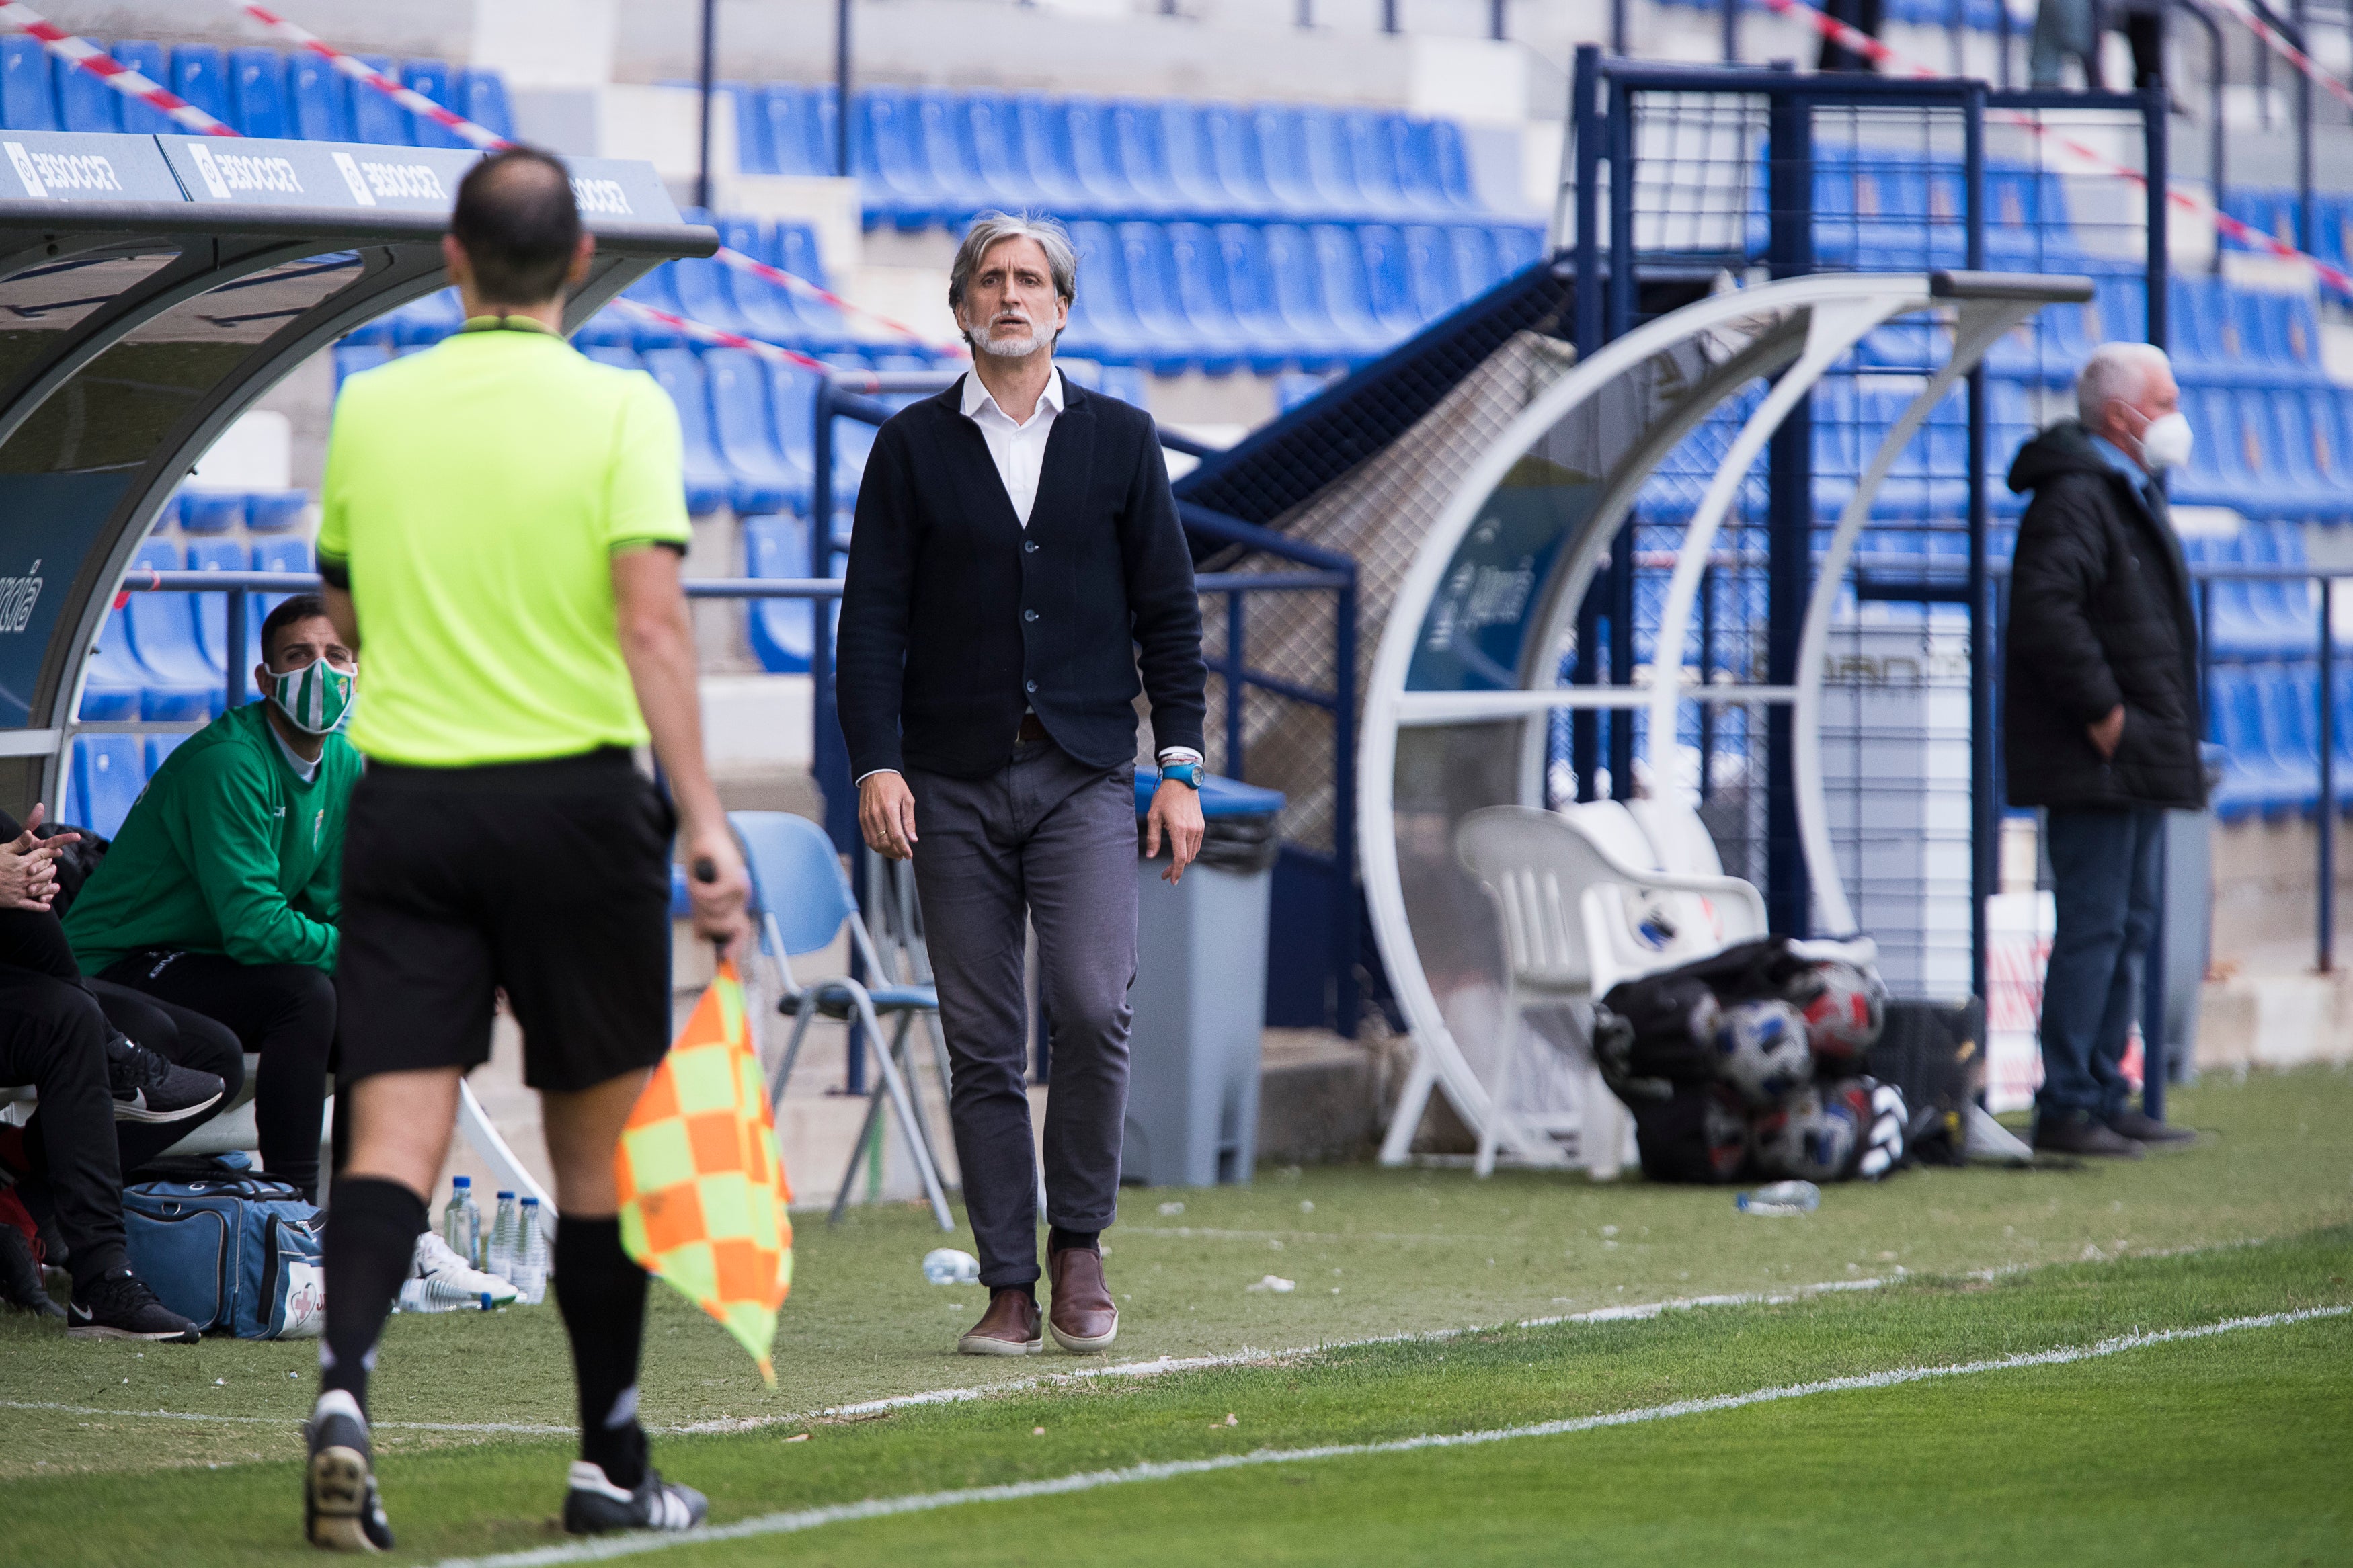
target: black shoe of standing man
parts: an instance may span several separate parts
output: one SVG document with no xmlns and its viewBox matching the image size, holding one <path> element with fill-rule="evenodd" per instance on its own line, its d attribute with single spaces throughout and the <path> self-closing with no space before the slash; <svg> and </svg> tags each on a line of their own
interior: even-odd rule
<svg viewBox="0 0 2353 1568">
<path fill-rule="evenodd" d="M 2143 1146 L 2088 1115 L 2038 1117 L 2032 1144 L 2035 1152 L 2132 1160 L 2143 1157 Z"/>
<path fill-rule="evenodd" d="M 2198 1135 L 2192 1129 L 2172 1126 L 2137 1110 L 2127 1110 L 2110 1119 L 2106 1124 L 2110 1130 L 2121 1136 L 2141 1144 L 2162 1146 L 2177 1146 L 2196 1142 Z"/>
<path fill-rule="evenodd" d="M 109 1086 L 113 1099 L 115 1120 L 153 1123 L 166 1123 L 184 1120 L 206 1110 L 220 1100 L 225 1085 L 221 1078 L 179 1066 L 117 1033 L 107 1046 Z"/>
</svg>

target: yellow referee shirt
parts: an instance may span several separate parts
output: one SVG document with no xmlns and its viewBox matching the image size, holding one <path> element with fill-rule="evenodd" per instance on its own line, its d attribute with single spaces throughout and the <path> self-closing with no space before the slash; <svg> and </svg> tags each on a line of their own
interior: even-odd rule
<svg viewBox="0 0 2353 1568">
<path fill-rule="evenodd" d="M 461 766 L 555 758 L 649 739 L 618 645 L 609 560 L 616 552 L 656 543 L 683 549 L 691 538 L 682 497 L 681 434 L 674 405 L 648 374 L 599 364 L 533 323 L 484 318 L 435 347 L 348 378 L 334 409 L 317 550 L 322 574 L 351 591 L 361 637 L 364 677 L 349 739 L 365 755 L 402 765 Z"/>
</svg>

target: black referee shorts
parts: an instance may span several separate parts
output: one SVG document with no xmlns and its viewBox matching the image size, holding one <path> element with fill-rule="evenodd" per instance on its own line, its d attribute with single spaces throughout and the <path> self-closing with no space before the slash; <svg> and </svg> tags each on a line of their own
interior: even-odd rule
<svg viewBox="0 0 2353 1568">
<path fill-rule="evenodd" d="M 609 749 L 551 761 L 460 768 L 417 768 L 371 763 L 352 798 L 341 874 L 340 952 L 335 976 L 341 1023 L 340 1081 L 384 1072 L 479 1065 L 489 1058 L 496 990 L 503 987 L 524 1036 L 524 1081 L 537 1090 L 578 1091 L 659 1061 L 670 1037 L 670 858 L 675 821 L 669 806 L 624 751 Z"/>
</svg>

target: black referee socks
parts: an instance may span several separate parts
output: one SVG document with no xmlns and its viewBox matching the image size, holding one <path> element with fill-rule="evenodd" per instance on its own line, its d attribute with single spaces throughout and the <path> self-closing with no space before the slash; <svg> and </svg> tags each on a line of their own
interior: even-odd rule
<svg viewBox="0 0 2353 1568">
<path fill-rule="evenodd" d="M 613 1486 L 634 1490 L 645 1479 L 646 1436 L 637 1420 L 638 1378 L 649 1276 L 622 1248 L 617 1217 L 580 1218 L 566 1215 L 558 1219 L 554 1254 L 555 1293 L 571 1346 L 580 1407 L 582 1459 L 599 1465 Z"/>
<path fill-rule="evenodd" d="M 324 1237 L 325 1328 L 321 1348 L 322 1390 L 345 1390 L 365 1409 L 367 1384 L 383 1327 L 414 1264 L 417 1237 L 429 1227 L 426 1200 L 397 1182 L 372 1177 L 342 1177 L 333 1183 Z"/>
</svg>

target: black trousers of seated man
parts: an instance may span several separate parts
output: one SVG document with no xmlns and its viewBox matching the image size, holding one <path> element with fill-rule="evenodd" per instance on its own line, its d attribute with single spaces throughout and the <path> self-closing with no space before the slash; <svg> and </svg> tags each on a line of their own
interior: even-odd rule
<svg viewBox="0 0 2353 1568">
<path fill-rule="evenodd" d="M 217 1021 L 233 1033 L 244 1050 L 260 1057 L 254 1100 L 259 1153 L 267 1174 L 298 1187 L 308 1201 L 318 1201 L 321 1131 L 328 1072 L 334 1053 L 338 1016 L 334 981 L 324 972 L 305 964 L 246 964 L 218 953 L 159 950 L 130 953 L 102 972 L 101 980 Z"/>
<path fill-rule="evenodd" d="M 206 1122 L 236 1097 L 243 1081 L 243 1060 L 234 1035 L 210 1019 L 95 982 L 80 984 L 0 963 L 0 1082 L 34 1086 L 40 1100 L 26 1129 L 25 1153 L 30 1168 L 18 1191 L 27 1209 L 66 1248 L 58 1261 L 84 1289 L 104 1272 L 125 1267 L 120 1193 L 139 1169 Z M 116 1121 L 105 1046 L 113 1030 L 183 1066 L 223 1078 L 225 1091 L 213 1111 L 169 1123 Z"/>
</svg>

